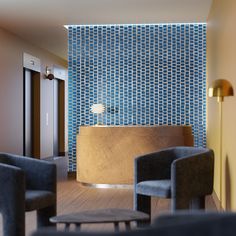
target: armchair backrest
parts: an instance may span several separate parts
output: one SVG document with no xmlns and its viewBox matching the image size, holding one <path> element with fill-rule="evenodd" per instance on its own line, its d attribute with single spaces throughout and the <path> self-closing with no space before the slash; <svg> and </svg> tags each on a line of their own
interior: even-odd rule
<svg viewBox="0 0 236 236">
<path fill-rule="evenodd" d="M 194 196 L 199 196 L 199 197 L 207 195 L 212 193 L 213 189 L 214 167 L 214 152 L 210 149 L 205 148 L 185 147 L 175 147 L 176 160 L 172 162 L 171 169 L 172 193 L 172 197 L 184 197 L 188 196 L 190 198 Z"/>
<path fill-rule="evenodd" d="M 5 153 L 0 153 L 0 163 L 5 164 L 12 165 L 12 162 L 11 161 Z"/>
<path fill-rule="evenodd" d="M 177 160 L 178 162 L 176 165 L 180 165 L 179 164 L 179 159 L 194 157 L 199 157 L 201 158 L 206 157 L 202 162 L 202 159 L 196 160 L 203 163 L 206 161 L 210 166 L 210 171 L 213 167 L 214 163 L 214 156 L 213 151 L 206 148 L 190 147 L 184 146 L 184 147 L 181 146 L 177 147 L 172 147 L 168 148 L 155 152 L 143 155 L 136 158 L 134 163 L 135 167 L 135 183 L 145 180 L 162 179 L 171 179 L 171 172 L 174 171 L 172 166 Z M 191 159 L 193 160 L 189 162 L 194 162 L 196 159 Z"/>
<path fill-rule="evenodd" d="M 213 150 L 211 150 L 206 148 L 198 147 L 190 147 L 184 146 L 180 146 L 178 147 L 170 148 L 170 151 L 171 149 L 174 155 L 175 155 L 176 159 L 188 157 L 192 156 L 199 155 L 206 153 Z"/>
<path fill-rule="evenodd" d="M 176 158 L 172 149 L 164 149 L 160 151 L 147 154 L 137 157 L 134 162 L 135 178 L 135 183 L 137 183 L 145 180 L 162 179 L 170 179 L 171 175 L 171 164 Z"/>
<path fill-rule="evenodd" d="M 33 189 L 31 190 L 37 189 L 49 191 L 56 193 L 56 165 L 52 163 L 42 160 L 35 159 L 33 158 L 16 155 L 8 153 L 0 153 L 0 163 L 3 163 L 9 165 L 15 166 L 19 168 L 23 171 L 25 172 L 25 177 L 26 189 Z"/>
</svg>

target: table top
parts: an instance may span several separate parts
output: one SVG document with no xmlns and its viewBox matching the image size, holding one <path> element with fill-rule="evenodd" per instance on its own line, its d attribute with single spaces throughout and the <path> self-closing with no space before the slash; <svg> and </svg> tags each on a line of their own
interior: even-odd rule
<svg viewBox="0 0 236 236">
<path fill-rule="evenodd" d="M 136 211 L 129 209 L 97 209 L 95 210 L 91 210 L 74 213 L 52 217 L 51 216 L 50 221 L 53 223 L 73 223 L 77 224 L 88 223 L 108 223 L 123 222 L 127 222 L 143 220 L 149 220 L 149 215 L 142 212 Z"/>
</svg>

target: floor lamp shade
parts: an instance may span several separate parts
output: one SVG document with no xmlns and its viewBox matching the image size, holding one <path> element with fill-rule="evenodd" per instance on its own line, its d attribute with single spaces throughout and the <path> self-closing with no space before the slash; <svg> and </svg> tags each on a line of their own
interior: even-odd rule
<svg viewBox="0 0 236 236">
<path fill-rule="evenodd" d="M 223 101 L 225 96 L 233 96 L 234 94 L 233 88 L 230 82 L 224 79 L 218 79 L 213 81 L 209 88 L 209 97 L 216 97 L 218 98 L 218 102 L 222 102 Z"/>
</svg>

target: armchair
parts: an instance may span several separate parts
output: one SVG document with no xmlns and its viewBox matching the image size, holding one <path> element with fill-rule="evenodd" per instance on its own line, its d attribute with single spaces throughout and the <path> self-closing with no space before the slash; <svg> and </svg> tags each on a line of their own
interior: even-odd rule
<svg viewBox="0 0 236 236">
<path fill-rule="evenodd" d="M 169 148 L 153 153 L 141 156 L 135 159 L 135 168 L 134 199 L 134 210 L 142 211 L 150 215 L 151 213 L 151 196 L 155 196 L 165 198 L 171 198 L 171 205 L 172 211 L 183 209 L 205 209 L 205 196 L 212 193 L 213 189 L 214 155 L 213 151 L 205 148 L 187 147 L 172 147 L 174 148 Z"/>
<path fill-rule="evenodd" d="M 49 217 L 56 215 L 56 166 L 45 161 L 4 153 L 0 153 L 0 213 L 2 214 L 3 222 L 3 230 L 4 236 L 25 236 L 25 211 L 37 210 L 37 225 L 38 227 L 51 225 L 49 221 Z"/>
<path fill-rule="evenodd" d="M 123 231 L 118 233 L 108 232 L 99 232 L 101 233 L 93 232 L 55 232 L 57 231 L 47 229 L 42 231 L 35 232 L 32 236 L 160 236 L 187 236 L 191 235 L 198 236 L 234 236 L 236 231 L 236 227 L 235 223 L 236 219 L 236 214 L 227 212 L 228 213 L 209 212 L 211 213 L 199 212 L 191 212 L 190 213 L 184 212 L 159 216 L 151 227 L 144 228 L 137 230 L 127 231 L 129 232 Z"/>
</svg>

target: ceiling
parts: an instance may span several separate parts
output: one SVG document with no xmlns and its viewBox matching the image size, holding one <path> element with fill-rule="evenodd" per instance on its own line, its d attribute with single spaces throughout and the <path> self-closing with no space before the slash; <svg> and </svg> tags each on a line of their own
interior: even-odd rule
<svg viewBox="0 0 236 236">
<path fill-rule="evenodd" d="M 77 25 L 94 24 L 108 24 L 163 23 L 175 23 L 206 22 L 212 0 L 0 0 L 0 27 L 3 27 L 36 45 L 49 51 L 62 58 L 67 59 L 67 30 L 62 26 L 73 24 Z"/>
</svg>

